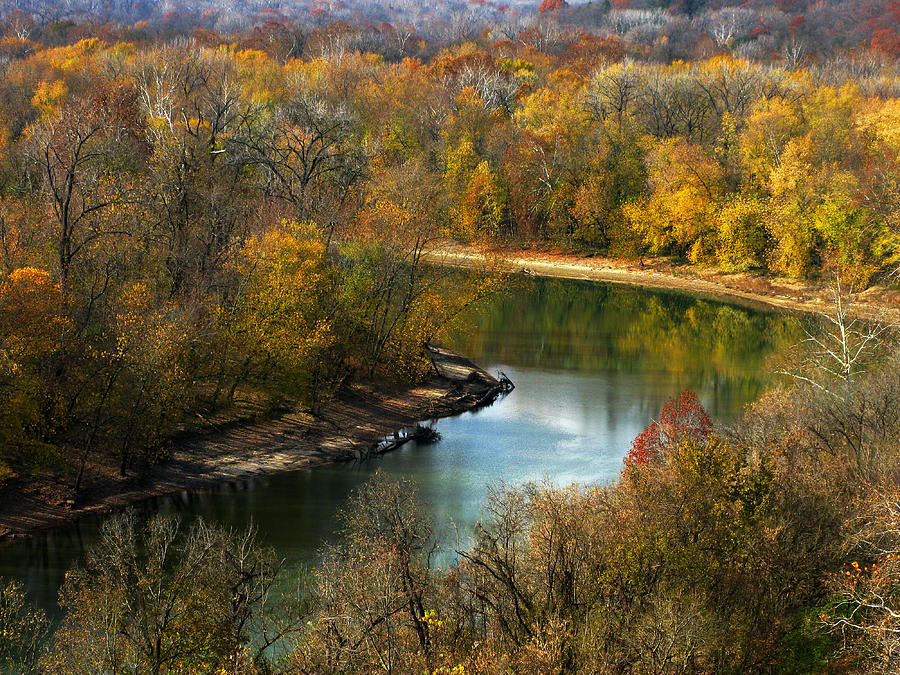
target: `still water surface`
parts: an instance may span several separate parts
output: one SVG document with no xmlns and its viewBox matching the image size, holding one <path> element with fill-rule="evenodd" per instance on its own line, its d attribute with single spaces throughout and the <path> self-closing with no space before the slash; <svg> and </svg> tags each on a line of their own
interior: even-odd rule
<svg viewBox="0 0 900 675">
<path fill-rule="evenodd" d="M 732 423 L 746 404 L 756 398 L 771 381 L 770 359 L 796 340 L 796 328 L 790 318 L 675 293 L 575 281 L 534 279 L 520 282 L 508 293 L 493 299 L 474 314 L 466 332 L 453 336 L 450 344 L 492 372 L 502 370 L 517 384 L 514 392 L 491 407 L 436 423 L 444 439 L 432 446 L 411 445 L 365 464 L 328 466 L 223 487 L 211 492 L 175 496 L 146 502 L 139 508 L 202 517 L 241 529 L 253 521 L 264 544 L 274 546 L 290 567 L 314 562 L 318 547 L 334 533 L 336 512 L 352 488 L 377 471 L 415 480 L 439 527 L 449 560 L 458 537 L 465 543 L 490 484 L 548 480 L 559 484 L 615 480 L 631 440 L 672 396 L 688 388 L 695 391 L 718 423 Z M 101 519 L 91 518 L 0 549 L 0 575 L 22 578 L 34 600 L 51 609 L 63 574 L 96 538 Z"/>
</svg>

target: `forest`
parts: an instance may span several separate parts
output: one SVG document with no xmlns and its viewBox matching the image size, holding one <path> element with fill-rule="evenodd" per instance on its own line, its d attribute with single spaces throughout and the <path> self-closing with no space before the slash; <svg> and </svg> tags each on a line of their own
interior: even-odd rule
<svg viewBox="0 0 900 675">
<path fill-rule="evenodd" d="M 78 475 L 95 450 L 116 458 L 124 471 L 164 455 L 168 438 L 196 412 L 230 406 L 242 391 L 260 410 L 280 405 L 285 397 L 311 406 L 356 375 L 414 381 L 428 367 L 420 352 L 457 311 L 490 289 L 484 280 L 444 301 L 440 281 L 420 272 L 422 257 L 442 240 L 549 245 L 588 254 L 667 256 L 695 264 L 804 279 L 836 275 L 857 290 L 889 279 L 898 262 L 898 164 L 900 116 L 896 63 L 872 50 L 804 68 L 747 60 L 722 51 L 704 59 L 660 63 L 650 52 L 616 37 L 552 34 L 539 22 L 512 41 L 482 39 L 448 45 L 428 57 L 353 50 L 347 38 L 361 31 L 333 23 L 307 34 L 301 58 L 292 57 L 281 40 L 253 32 L 225 37 L 198 28 L 188 40 L 131 35 L 75 38 L 95 25 L 70 27 L 71 43 L 53 47 L 15 33 L 21 14 L 8 21 L 0 99 L 0 308 L 3 351 L 0 408 L 0 460 L 9 474 L 62 459 Z"/>
<path fill-rule="evenodd" d="M 203 429 L 209 419 L 264 418 L 286 410 L 316 411 L 352 381 L 399 387 L 423 381 L 431 368 L 425 347 L 443 336 L 462 312 L 504 285 L 493 272 L 461 276 L 426 262 L 446 242 L 557 250 L 638 260 L 664 257 L 682 265 L 838 285 L 827 333 L 803 341 L 813 349 L 784 368 L 790 384 L 766 394 L 733 428 L 716 427 L 693 394 L 680 395 L 635 440 L 618 481 L 607 486 L 496 488 L 470 548 L 448 570 L 436 564 L 433 528 L 411 484 L 378 479 L 361 487 L 345 510 L 344 529 L 295 593 L 278 588 L 280 561 L 252 535 L 165 517 L 113 517 L 84 565 L 68 573 L 60 595 L 63 617 L 54 623 L 29 604 L 18 581 L 0 583 L 0 671 L 57 673 L 727 673 L 900 672 L 897 454 L 900 429 L 900 361 L 888 326 L 860 323 L 842 305 L 870 286 L 896 286 L 900 257 L 900 18 L 896 3 L 755 3 L 737 8 L 687 1 L 668 5 L 621 2 L 512 8 L 485 2 L 436 6 L 403 23 L 403 6 L 287 4 L 281 9 L 140 3 L 14 3 L 0 11 L 0 490 L 50 476 L 67 484 L 77 502 L 90 466 L 99 462 L 136 476 L 168 458 L 179 435 Z"/>
</svg>

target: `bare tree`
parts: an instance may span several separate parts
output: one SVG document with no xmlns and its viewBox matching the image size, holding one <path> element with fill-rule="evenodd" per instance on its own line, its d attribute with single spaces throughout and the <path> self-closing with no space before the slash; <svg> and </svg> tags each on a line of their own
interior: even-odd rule
<svg viewBox="0 0 900 675">
<path fill-rule="evenodd" d="M 594 119 L 602 123 L 612 116 L 620 126 L 632 112 L 643 87 L 642 70 L 630 63 L 626 62 L 597 70 L 592 74 L 584 103 Z"/>
<path fill-rule="evenodd" d="M 231 675 L 251 671 L 253 661 L 260 661 L 269 639 L 254 653 L 249 646 L 259 630 L 271 638 L 286 631 L 262 630 L 269 610 L 269 596 L 281 565 L 272 552 L 258 547 L 253 530 L 235 533 L 198 521 L 186 532 L 177 519 L 158 515 L 143 523 L 131 512 L 104 522 L 99 543 L 89 552 L 86 565 L 69 572 L 61 592 L 61 603 L 67 612 L 56 634 L 54 648 L 47 661 L 45 673 L 140 672 L 155 675 L 209 667 Z"/>
<path fill-rule="evenodd" d="M 102 236 L 110 234 L 103 214 L 108 208 L 129 198 L 115 188 L 119 181 L 111 179 L 112 173 L 124 167 L 115 165 L 114 159 L 136 139 L 137 120 L 133 117 L 127 100 L 113 100 L 117 96 L 128 96 L 127 90 L 113 90 L 108 96 L 84 98 L 66 106 L 50 119 L 37 123 L 26 149 L 26 155 L 41 175 L 45 193 L 56 222 L 55 238 L 59 276 L 65 288 L 73 261 L 85 248 Z"/>
<path fill-rule="evenodd" d="M 250 161 L 263 169 L 265 181 L 264 190 L 292 205 L 298 220 L 319 219 L 320 225 L 331 230 L 334 218 L 348 198 L 352 187 L 364 174 L 367 162 L 364 151 L 354 138 L 356 120 L 346 108 L 330 105 L 313 93 L 299 91 L 290 102 L 276 112 L 269 126 L 257 129 L 247 126 L 237 140 Z"/>
<path fill-rule="evenodd" d="M 807 56 L 807 49 L 804 41 L 800 38 L 794 36 L 786 43 L 782 49 L 782 57 L 786 65 L 789 70 L 797 70 L 802 68 Z"/>
<path fill-rule="evenodd" d="M 804 326 L 804 338 L 799 346 L 804 348 L 799 369 L 795 370 L 779 369 L 778 373 L 806 383 L 835 397 L 842 397 L 841 388 L 833 386 L 835 382 L 847 384 L 866 371 L 867 365 L 886 345 L 898 326 L 898 321 L 889 319 L 884 310 L 873 316 L 863 316 L 853 302 L 853 286 L 845 287 L 837 275 L 831 288 L 832 304 L 830 311 L 815 313 L 818 320 L 816 327 Z"/>
<path fill-rule="evenodd" d="M 445 77 L 443 84 L 450 89 L 457 92 L 470 87 L 476 92 L 483 102 L 486 109 L 491 111 L 501 109 L 508 113 L 512 111 L 517 96 L 523 84 L 516 75 L 501 71 L 482 62 L 465 64 L 461 70 Z"/>
<path fill-rule="evenodd" d="M 725 8 L 714 11 L 705 17 L 703 22 L 718 47 L 730 47 L 737 40 L 746 38 L 756 21 L 757 15 L 755 11 L 744 8 Z"/>
<path fill-rule="evenodd" d="M 714 105 L 696 77 L 687 72 L 681 72 L 671 75 L 661 70 L 655 70 L 647 80 L 641 98 L 640 115 L 650 133 L 661 138 L 684 137 L 691 142 L 702 143 L 709 138 L 713 129 Z"/>
<path fill-rule="evenodd" d="M 338 673 L 351 672 L 411 672 L 401 668 L 415 662 L 429 672 L 433 669 L 434 631 L 429 610 L 434 606 L 435 578 L 432 561 L 436 548 L 430 520 L 422 511 L 415 486 L 408 482 L 390 482 L 380 475 L 356 490 L 342 516 L 344 527 L 342 541 L 326 550 L 323 563 L 318 572 L 318 609 L 305 648 L 295 653 L 300 672 L 309 672 L 299 663 L 316 664 L 316 672 Z"/>
</svg>

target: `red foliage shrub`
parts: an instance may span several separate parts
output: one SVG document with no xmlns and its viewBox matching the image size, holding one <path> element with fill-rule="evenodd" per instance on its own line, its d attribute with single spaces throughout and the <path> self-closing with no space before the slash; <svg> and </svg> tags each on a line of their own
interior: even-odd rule
<svg viewBox="0 0 900 675">
<path fill-rule="evenodd" d="M 624 460 L 626 465 L 645 465 L 658 461 L 664 449 L 675 446 L 688 439 L 704 440 L 712 429 L 712 420 L 694 392 L 686 391 L 669 401 L 662 410 L 659 420 L 651 422 L 634 440 Z"/>
<path fill-rule="evenodd" d="M 871 44 L 873 48 L 895 57 L 900 56 L 900 2 L 885 3 L 884 10 L 870 21 L 872 32 Z"/>
<path fill-rule="evenodd" d="M 566 0 L 542 0 L 538 10 L 541 13 L 555 12 L 560 10 L 569 6 Z"/>
<path fill-rule="evenodd" d="M 798 15 L 791 20 L 789 27 L 789 32 L 793 35 L 798 33 L 803 27 L 805 23 L 805 15 Z"/>
</svg>

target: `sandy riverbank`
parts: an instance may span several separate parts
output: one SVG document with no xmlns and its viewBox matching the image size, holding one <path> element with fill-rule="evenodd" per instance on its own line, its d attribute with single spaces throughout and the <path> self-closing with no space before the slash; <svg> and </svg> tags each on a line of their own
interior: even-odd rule
<svg viewBox="0 0 900 675">
<path fill-rule="evenodd" d="M 526 272 L 537 276 L 589 280 L 681 291 L 740 302 L 802 312 L 826 312 L 834 301 L 826 285 L 789 279 L 766 277 L 747 273 L 731 274 L 712 269 L 686 265 L 675 265 L 666 260 L 645 259 L 643 266 L 637 261 L 599 257 L 587 257 L 548 251 L 514 250 L 462 245 L 454 243 L 443 243 L 426 256 L 431 262 L 460 267 L 492 267 L 511 272 Z M 853 313 L 860 316 L 885 318 L 891 321 L 900 321 L 900 292 L 880 287 L 874 287 L 854 296 Z"/>
<path fill-rule="evenodd" d="M 437 372 L 429 382 L 406 390 L 386 392 L 364 384 L 351 385 L 316 416 L 299 412 L 255 423 L 240 424 L 203 434 L 179 446 L 171 459 L 153 468 L 149 475 L 121 477 L 112 467 L 94 467 L 82 496 L 75 502 L 67 481 L 13 482 L 0 491 L 0 541 L 22 536 L 39 529 L 71 521 L 84 516 L 109 512 L 148 498 L 190 490 L 202 490 L 219 484 L 358 458 L 396 432 L 421 422 L 459 414 L 494 400 L 502 388 L 496 379 L 467 359 L 451 351 L 434 348 L 433 355 Z"/>
</svg>

